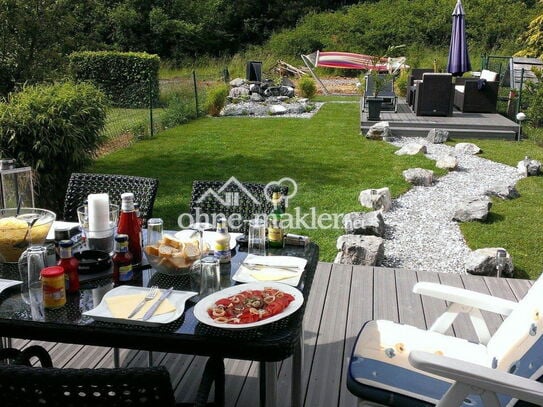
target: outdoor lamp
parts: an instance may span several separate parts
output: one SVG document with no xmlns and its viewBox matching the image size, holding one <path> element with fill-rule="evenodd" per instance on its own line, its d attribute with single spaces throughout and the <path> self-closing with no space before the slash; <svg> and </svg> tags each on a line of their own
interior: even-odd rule
<svg viewBox="0 0 543 407">
<path fill-rule="evenodd" d="M 519 112 L 518 114 L 517 112 L 516 118 L 518 122 L 519 126 L 518 139 L 519 142 L 521 139 L 521 129 L 522 123 L 526 118 L 526 117 L 525 113 L 521 112 Z"/>
<path fill-rule="evenodd" d="M 0 208 L 14 208 L 18 206 L 19 198 L 23 204 L 23 206 L 34 207 L 34 196 L 32 171 L 31 167 L 16 167 L 14 159 L 0 159 Z"/>
<path fill-rule="evenodd" d="M 498 249 L 496 253 L 496 268 L 497 272 L 496 276 L 499 278 L 505 268 L 506 257 L 507 255 L 506 251 L 502 249 Z"/>
</svg>

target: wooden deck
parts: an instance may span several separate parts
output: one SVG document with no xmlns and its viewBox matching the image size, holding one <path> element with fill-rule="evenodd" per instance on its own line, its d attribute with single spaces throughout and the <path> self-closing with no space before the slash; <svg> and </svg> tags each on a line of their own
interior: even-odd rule
<svg viewBox="0 0 543 407">
<path fill-rule="evenodd" d="M 430 325 L 445 308 L 445 303 L 431 298 L 423 298 L 410 292 L 417 281 L 432 281 L 465 288 L 512 300 L 522 298 L 531 285 L 529 280 L 503 279 L 460 275 L 449 273 L 426 273 L 392 269 L 319 263 L 305 315 L 304 370 L 304 407 L 356 406 L 356 399 L 348 392 L 345 382 L 346 369 L 350 353 L 358 332 L 363 323 L 370 319 L 388 319 L 424 328 Z M 258 367 L 256 363 L 228 359 L 226 366 L 226 406 L 252 407 L 258 405 Z M 154 363 L 168 366 L 175 389 L 177 401 L 189 401 L 194 399 L 198 381 L 204 368 L 205 358 L 176 354 L 162 354 L 154 353 Z M 62 367 L 112 367 L 112 351 L 108 348 L 39 342 L 50 350 L 55 366 Z M 288 406 L 290 394 L 288 375 L 291 363 L 290 359 L 283 362 L 278 370 L 278 406 Z M 146 366 L 147 352 L 123 350 L 120 355 L 123 366 Z M 467 319 L 459 319 L 453 326 L 451 334 L 473 340 L 477 338 Z M 488 313 L 483 313 L 492 334 L 501 322 L 503 317 Z M 24 346 L 27 341 L 15 340 L 13 345 Z"/>
<path fill-rule="evenodd" d="M 425 137 L 431 128 L 442 129 L 449 131 L 450 138 L 484 138 L 516 140 L 518 131 L 518 124 L 499 114 L 481 113 L 464 113 L 454 109 L 452 117 L 416 116 L 404 100 L 399 100 L 397 112 L 389 111 L 381 111 L 381 121 L 388 121 L 393 135 L 405 137 Z M 377 122 L 367 120 L 367 112 L 363 112 L 361 108 L 361 131 L 364 135 L 370 127 Z"/>
</svg>

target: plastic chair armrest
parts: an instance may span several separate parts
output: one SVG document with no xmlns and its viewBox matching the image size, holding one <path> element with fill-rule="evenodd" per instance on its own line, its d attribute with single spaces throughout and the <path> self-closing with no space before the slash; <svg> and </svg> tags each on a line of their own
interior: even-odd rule
<svg viewBox="0 0 543 407">
<path fill-rule="evenodd" d="M 418 282 L 413 288 L 413 292 L 417 294 L 429 296 L 451 302 L 476 308 L 487 311 L 504 315 L 509 315 L 518 305 L 518 303 L 501 298 L 464 289 L 435 283 L 425 282 Z"/>
<path fill-rule="evenodd" d="M 515 398 L 531 402 L 539 405 L 543 405 L 543 384 L 536 381 L 493 369 L 487 367 L 456 359 L 421 351 L 412 351 L 409 356 L 409 362 L 416 368 L 446 378 L 453 380 L 458 384 L 463 384 L 466 391 L 465 396 L 472 392 L 474 387 L 493 393 L 507 394 Z"/>
</svg>

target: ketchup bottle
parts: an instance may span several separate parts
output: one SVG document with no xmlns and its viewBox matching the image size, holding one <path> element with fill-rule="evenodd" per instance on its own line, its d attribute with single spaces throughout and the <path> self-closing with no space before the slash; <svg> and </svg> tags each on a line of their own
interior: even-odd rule
<svg viewBox="0 0 543 407">
<path fill-rule="evenodd" d="M 79 277 L 78 272 L 79 260 L 72 255 L 72 248 L 74 244 L 72 240 L 61 240 L 59 243 L 60 254 L 60 258 L 56 264 L 64 269 L 65 281 L 65 287 L 67 293 L 75 293 L 79 291 L 80 287 Z"/>
<path fill-rule="evenodd" d="M 140 235 L 141 237 L 141 223 L 137 215 L 134 204 L 134 197 L 133 193 L 123 193 L 121 196 L 122 203 L 120 216 L 117 229 L 117 234 L 124 234 L 128 236 L 128 250 L 132 256 L 132 266 L 137 267 L 141 266 L 142 256 L 142 249 Z"/>
</svg>

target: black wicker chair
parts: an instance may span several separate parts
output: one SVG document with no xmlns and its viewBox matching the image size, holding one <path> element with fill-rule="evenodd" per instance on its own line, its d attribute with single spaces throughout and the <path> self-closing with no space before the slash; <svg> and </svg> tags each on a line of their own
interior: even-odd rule
<svg viewBox="0 0 543 407">
<path fill-rule="evenodd" d="M 452 75 L 449 73 L 424 73 L 422 81 L 416 84 L 415 100 L 413 108 L 416 116 L 452 116 L 454 92 L 454 86 L 452 80 Z"/>
<path fill-rule="evenodd" d="M 83 204 L 89 194 L 96 193 L 108 193 L 110 198 L 110 202 L 116 204 L 121 204 L 121 194 L 125 192 L 134 192 L 135 202 L 139 203 L 141 216 L 144 221 L 144 227 L 149 218 L 152 217 L 153 208 L 158 188 L 158 179 L 135 176 L 104 174 L 80 173 L 72 173 L 68 185 L 64 205 L 64 220 L 69 221 L 77 221 L 77 208 Z"/>
<path fill-rule="evenodd" d="M 214 217 L 224 215 L 227 219 L 233 215 L 240 215 L 236 223 L 232 217 L 229 223 L 231 232 L 237 232 L 246 233 L 248 228 L 246 221 L 252 219 L 258 215 L 267 215 L 272 211 L 273 207 L 271 200 L 274 188 L 266 188 L 265 184 L 239 182 L 232 178 L 227 181 L 193 181 L 190 209 L 194 222 L 205 222 L 215 224 Z M 282 185 L 277 188 L 283 196 L 288 196 L 288 187 Z M 285 207 L 284 199 L 282 203 L 283 211 Z"/>
<path fill-rule="evenodd" d="M 8 361 L 9 365 L 0 363 L 0 393 L 2 397 L 1 406 L 6 407 L 37 406 L 42 405 L 52 407 L 76 407 L 159 406 L 163 407 L 172 406 L 183 407 L 207 405 L 207 398 L 214 378 L 219 377 L 215 392 L 215 403 L 210 405 L 219 406 L 224 404 L 224 367 L 222 360 L 210 358 L 206 367 L 202 383 L 198 391 L 196 404 L 176 403 L 168 371 L 164 366 L 140 368 L 87 369 L 53 368 L 49 354 L 40 346 L 35 345 L 22 350 L 7 348 L 0 349 L 0 361 Z M 36 357 L 40 362 L 42 367 L 32 367 L 31 363 Z"/>
<path fill-rule="evenodd" d="M 409 106 L 413 105 L 415 97 L 415 80 L 422 80 L 422 75 L 425 73 L 431 73 L 435 71 L 431 68 L 413 68 L 411 72 L 408 77 L 407 89 L 406 100 Z"/>
</svg>

